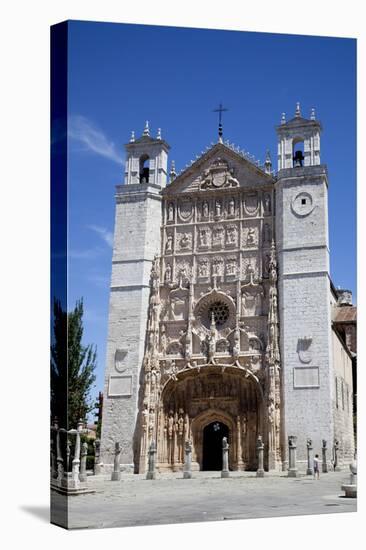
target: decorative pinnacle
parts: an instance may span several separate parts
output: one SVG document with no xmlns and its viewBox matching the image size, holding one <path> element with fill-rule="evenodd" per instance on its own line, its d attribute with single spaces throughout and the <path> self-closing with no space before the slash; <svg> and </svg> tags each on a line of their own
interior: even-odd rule
<svg viewBox="0 0 366 550">
<path fill-rule="evenodd" d="M 300 117 L 301 115 L 300 106 L 300 102 L 297 102 L 296 104 L 296 108 L 295 115 L 296 117 Z"/>
<path fill-rule="evenodd" d="M 144 130 L 143 135 L 146 136 L 150 136 L 149 123 L 150 122 L 146 121 Z"/>
<path fill-rule="evenodd" d="M 271 155 L 270 157 L 270 152 L 267 148 L 265 162 L 265 172 L 269 174 L 271 173 L 272 166 Z"/>
<path fill-rule="evenodd" d="M 135 142 L 135 132 L 133 131 L 132 130 L 131 135 L 130 142 L 133 143 L 131 142 Z"/>
<path fill-rule="evenodd" d="M 317 119 L 316 118 L 315 113 L 315 108 L 312 108 L 311 111 L 310 119 L 313 120 Z"/>
<path fill-rule="evenodd" d="M 176 176 L 175 161 L 173 160 L 171 161 L 170 176 L 170 181 L 172 181 L 174 180 Z"/>
<path fill-rule="evenodd" d="M 157 137 L 158 140 L 161 140 L 162 139 L 161 134 L 161 128 L 158 128 Z"/>
<path fill-rule="evenodd" d="M 286 122 L 286 116 L 284 112 L 283 111 L 281 118 L 281 124 L 285 124 Z"/>
</svg>

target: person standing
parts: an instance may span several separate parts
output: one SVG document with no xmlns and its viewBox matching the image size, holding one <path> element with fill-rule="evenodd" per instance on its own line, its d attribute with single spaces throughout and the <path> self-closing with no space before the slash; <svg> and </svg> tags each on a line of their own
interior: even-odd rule
<svg viewBox="0 0 366 550">
<path fill-rule="evenodd" d="M 318 454 L 316 454 L 313 460 L 313 467 L 314 475 L 314 479 L 319 479 L 320 475 L 320 471 L 319 466 L 320 463 Z"/>
</svg>

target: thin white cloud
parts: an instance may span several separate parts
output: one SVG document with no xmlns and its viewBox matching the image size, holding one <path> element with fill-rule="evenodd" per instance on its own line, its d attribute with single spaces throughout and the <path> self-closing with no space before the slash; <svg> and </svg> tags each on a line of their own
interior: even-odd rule
<svg viewBox="0 0 366 550">
<path fill-rule="evenodd" d="M 103 251 L 101 247 L 94 247 L 96 248 L 85 249 L 83 250 L 69 249 L 68 253 L 68 257 L 71 259 L 76 259 L 80 260 L 87 259 L 85 260 L 94 259 L 101 255 Z"/>
<path fill-rule="evenodd" d="M 98 234 L 109 247 L 113 248 L 113 233 L 109 231 L 105 228 L 101 226 L 95 225 L 88 225 L 88 228 Z"/>
<path fill-rule="evenodd" d="M 88 119 L 80 115 L 70 115 L 68 122 L 68 136 L 69 138 L 82 144 L 84 150 L 89 151 L 109 159 L 121 165 L 122 163 L 122 156 L 113 142 L 109 140 L 105 134 Z"/>
</svg>

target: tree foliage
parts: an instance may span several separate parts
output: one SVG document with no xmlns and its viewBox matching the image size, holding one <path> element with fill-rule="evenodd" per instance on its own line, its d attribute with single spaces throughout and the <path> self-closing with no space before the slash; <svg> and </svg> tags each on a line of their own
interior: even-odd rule
<svg viewBox="0 0 366 550">
<path fill-rule="evenodd" d="M 60 427 L 75 428 L 79 419 L 85 419 L 88 413 L 94 409 L 94 404 L 90 398 L 90 391 L 95 381 L 96 356 L 96 347 L 92 345 L 85 346 L 82 342 L 83 334 L 83 300 L 77 300 L 74 310 L 68 313 L 62 309 L 61 303 L 55 299 L 53 305 L 53 339 L 51 347 L 51 414 L 58 417 Z"/>
</svg>

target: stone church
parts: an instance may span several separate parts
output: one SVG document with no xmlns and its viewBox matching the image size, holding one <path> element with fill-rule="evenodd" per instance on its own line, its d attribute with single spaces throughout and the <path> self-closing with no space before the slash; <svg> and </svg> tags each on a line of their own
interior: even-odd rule
<svg viewBox="0 0 366 550">
<path fill-rule="evenodd" d="M 156 461 L 158 472 L 182 470 L 186 440 L 192 443 L 192 470 L 219 470 L 222 466 L 222 437 L 229 441 L 229 467 L 232 471 L 257 469 L 256 444 L 259 434 L 265 444 L 265 467 L 268 472 L 288 468 L 288 436 L 296 436 L 298 461 L 305 464 L 307 439 L 311 439 L 315 452 L 321 453 L 323 439 L 327 442 L 329 461 L 335 441 L 340 448 L 340 460 L 347 463 L 354 454 L 353 415 L 352 354 L 334 322 L 345 294 L 333 287 L 329 271 L 328 209 L 328 169 L 320 160 L 320 136 L 322 128 L 312 109 L 310 118 L 302 117 L 298 103 L 294 117 L 287 121 L 284 114 L 278 128 L 278 170 L 273 172 L 269 152 L 263 166 L 239 148 L 223 140 L 221 124 L 218 140 L 177 175 L 173 161 L 168 174 L 168 145 L 159 132 L 152 137 L 147 123 L 141 138 L 132 137 L 126 148 L 125 184 L 117 186 L 101 448 L 101 456 L 106 472 L 113 464 L 115 442 L 120 442 L 122 471 L 141 473 L 146 472 L 149 446 L 154 439 L 157 449 Z"/>
</svg>

